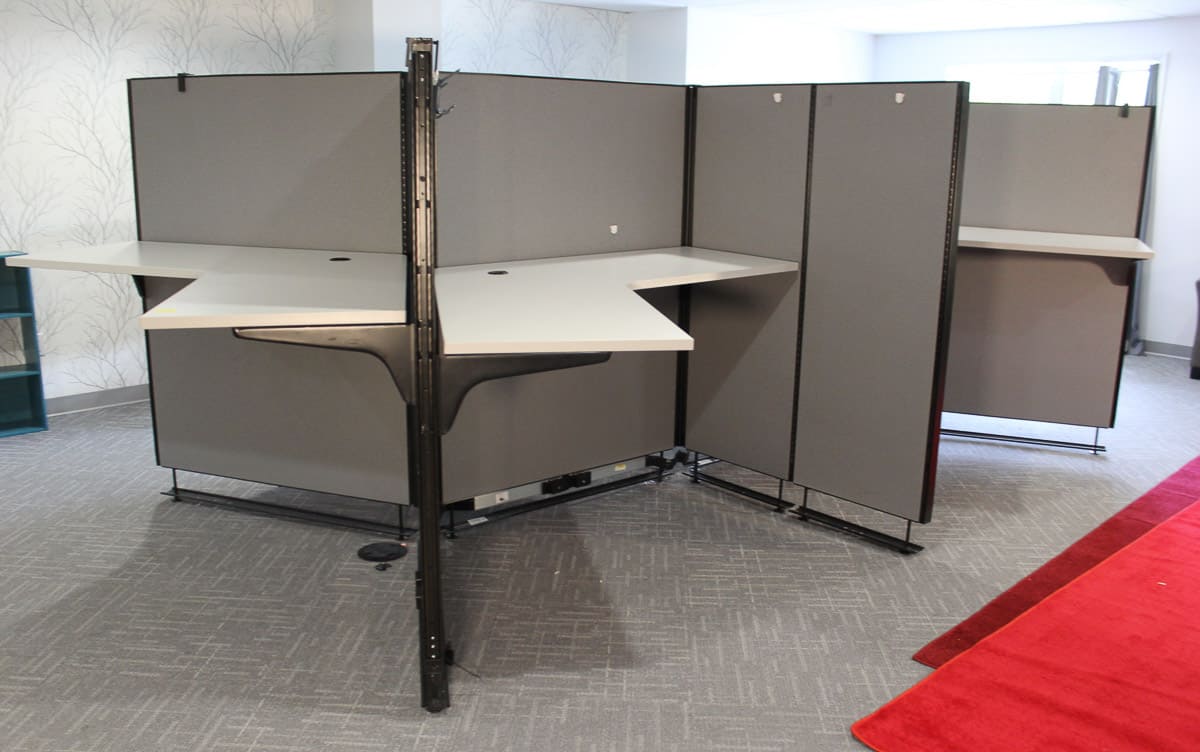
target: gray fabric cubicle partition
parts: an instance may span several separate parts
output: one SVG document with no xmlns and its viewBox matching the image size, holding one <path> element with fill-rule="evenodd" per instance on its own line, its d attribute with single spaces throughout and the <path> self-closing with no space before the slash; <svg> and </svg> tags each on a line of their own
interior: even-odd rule
<svg viewBox="0 0 1200 752">
<path fill-rule="evenodd" d="M 440 94 L 439 108 L 448 113 L 438 120 L 438 228 L 439 266 L 450 266 L 679 245 L 683 195 L 685 88 L 668 86 L 471 74 L 450 77 Z M 467 396 L 454 426 L 444 439 L 446 500 L 461 499 L 672 447 L 674 440 L 675 353 L 619 353 L 603 364 L 493 381 L 478 386 Z M 675 292 L 645 291 L 645 296 L 667 314 L 675 316 Z"/>
<path fill-rule="evenodd" d="M 130 80 L 129 91 L 139 229 L 141 240 L 355 251 L 402 252 L 401 73 L 358 73 L 344 74 L 212 76 L 186 77 L 181 92 L 176 77 Z"/>
<path fill-rule="evenodd" d="M 690 292 L 689 328 L 697 347 L 689 356 L 686 443 L 688 448 L 781 478 L 790 478 L 800 283 L 797 274 L 696 285 Z M 770 86 L 701 87 L 698 91 L 694 191 L 693 244 L 700 247 L 802 261 L 812 85 Z"/>
<path fill-rule="evenodd" d="M 963 248 L 960 252 L 960 294 L 955 297 L 945 405 L 947 411 L 997 417 L 1101 427 L 1114 425 L 1125 327 L 1135 262 L 1129 260 Z M 1140 225 L 1154 108 L 1134 107 L 995 104 L 971 104 L 962 219 L 963 225 L 1077 234 L 1137 237 Z"/>
<path fill-rule="evenodd" d="M 957 227 L 962 141 L 966 126 L 966 85 L 955 83 L 822 85 L 816 86 L 809 229 L 806 251 L 794 482 L 911 520 L 927 522 L 931 513 Z"/>
<path fill-rule="evenodd" d="M 368 74 L 187 77 L 182 92 L 176 79 L 139 79 L 128 83 L 141 240 L 390 252 L 402 250 L 400 74 Z M 400 502 L 407 498 L 405 408 L 383 366 L 368 355 L 236 340 L 229 329 L 149 332 L 147 339 L 153 386 L 156 445 L 160 464 L 168 467 L 353 496 Z M 149 304 L 181 284 L 174 280 L 146 280 Z"/>
<path fill-rule="evenodd" d="M 447 80 L 439 95 L 439 108 L 447 113 L 438 121 L 439 266 L 445 266 L 679 246 L 683 196 L 685 87 L 674 86 L 458 73 Z"/>
<path fill-rule="evenodd" d="M 370 355 L 238 340 L 226 329 L 199 329 L 151 333 L 154 412 L 159 463 L 173 468 L 368 499 L 408 503 L 406 410 L 384 365 Z M 146 279 L 148 304 L 153 305 L 180 287 L 178 279 Z"/>
<path fill-rule="evenodd" d="M 1010 229 L 1132 237 L 1138 235 L 1153 107 L 1067 106 L 972 103 L 967 151 L 962 217 L 963 225 Z"/>
<path fill-rule="evenodd" d="M 955 300 L 944 406 L 945 411 L 1100 427 L 1113 425 L 1122 357 L 1123 332 L 1133 261 L 1127 259 L 1095 258 L 962 247 L 959 251 L 956 269 Z"/>
</svg>

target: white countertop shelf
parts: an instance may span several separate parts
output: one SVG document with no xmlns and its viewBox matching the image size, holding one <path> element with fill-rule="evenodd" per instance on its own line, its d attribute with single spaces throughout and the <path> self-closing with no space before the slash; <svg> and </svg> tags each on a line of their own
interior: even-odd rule
<svg viewBox="0 0 1200 752">
<path fill-rule="evenodd" d="M 1152 259 L 1155 252 L 1137 238 L 1048 232 L 962 226 L 959 231 L 959 246 L 974 248 L 1115 258 Z"/>
<path fill-rule="evenodd" d="M 445 353 L 449 355 L 494 353 L 691 350 L 695 344 L 690 336 L 637 294 L 637 290 L 798 271 L 796 262 L 697 248 L 677 247 L 638 251 L 439 268 L 435 276 Z"/>
<path fill-rule="evenodd" d="M 140 317 L 141 325 L 147 329 L 161 329 L 402 323 L 406 320 L 406 259 L 402 254 L 372 253 L 153 242 L 128 242 L 115 244 L 48 251 L 7 259 L 8 265 L 47 269 L 127 274 L 197 280 Z"/>
</svg>

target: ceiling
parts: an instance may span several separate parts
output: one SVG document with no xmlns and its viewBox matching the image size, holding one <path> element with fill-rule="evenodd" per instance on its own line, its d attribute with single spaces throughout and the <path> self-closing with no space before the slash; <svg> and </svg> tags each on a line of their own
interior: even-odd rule
<svg viewBox="0 0 1200 752">
<path fill-rule="evenodd" d="M 752 15 L 787 15 L 794 21 L 876 34 L 908 33 L 1047 26 L 1157 19 L 1180 16 L 1200 15 L 1200 0 L 548 0 L 560 4 L 624 11 L 650 10 L 687 7 L 698 9 L 726 10 Z"/>
</svg>

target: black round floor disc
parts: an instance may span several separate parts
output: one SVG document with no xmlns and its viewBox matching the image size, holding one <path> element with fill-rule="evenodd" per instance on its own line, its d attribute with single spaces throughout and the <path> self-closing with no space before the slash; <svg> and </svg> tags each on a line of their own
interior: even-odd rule
<svg viewBox="0 0 1200 752">
<path fill-rule="evenodd" d="M 406 545 L 400 542 L 386 541 L 366 545 L 359 549 L 358 556 L 362 559 L 373 562 L 383 562 L 392 561 L 404 557 L 408 552 Z"/>
</svg>

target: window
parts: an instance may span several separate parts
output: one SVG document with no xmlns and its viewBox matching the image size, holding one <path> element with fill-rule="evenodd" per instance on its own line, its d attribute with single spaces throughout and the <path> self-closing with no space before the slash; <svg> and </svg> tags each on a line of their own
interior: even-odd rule
<svg viewBox="0 0 1200 752">
<path fill-rule="evenodd" d="M 1154 101 L 1153 90 L 1157 84 L 1158 63 L 1153 60 L 1134 61 L 1087 61 L 1081 62 L 964 64 L 949 66 L 946 71 L 948 80 L 965 80 L 971 83 L 971 101 L 1005 103 L 1145 105 Z"/>
</svg>

